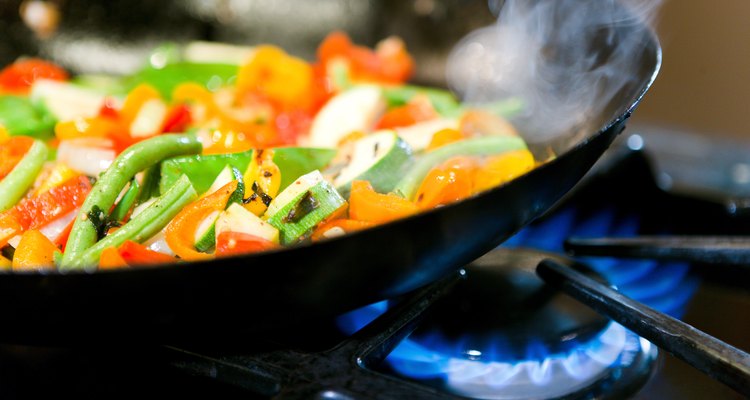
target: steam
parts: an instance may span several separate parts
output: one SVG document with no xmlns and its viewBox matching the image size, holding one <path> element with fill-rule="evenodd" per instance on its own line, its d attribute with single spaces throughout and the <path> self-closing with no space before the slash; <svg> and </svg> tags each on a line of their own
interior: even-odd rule
<svg viewBox="0 0 750 400">
<path fill-rule="evenodd" d="M 469 103 L 484 103 L 517 97 L 524 105 L 522 113 L 512 118 L 530 142 L 546 142 L 579 131 L 591 122 L 592 116 L 599 116 L 617 94 L 636 79 L 645 37 L 640 34 L 624 34 L 622 27 L 648 26 L 656 14 L 660 0 L 507 0 L 500 9 L 496 24 L 471 33 L 458 44 L 447 60 L 447 83 Z"/>
</svg>

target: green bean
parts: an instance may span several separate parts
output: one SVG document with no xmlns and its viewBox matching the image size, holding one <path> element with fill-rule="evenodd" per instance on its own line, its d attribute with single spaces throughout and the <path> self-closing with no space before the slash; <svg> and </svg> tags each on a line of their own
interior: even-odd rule
<svg viewBox="0 0 750 400">
<path fill-rule="evenodd" d="M 14 206 L 23 196 L 32 185 L 47 159 L 48 149 L 46 145 L 40 140 L 35 140 L 29 150 L 26 154 L 5 178 L 0 181 L 0 211 L 4 211 Z"/>
<path fill-rule="evenodd" d="M 117 247 L 129 240 L 140 242 L 145 241 L 163 229 L 182 208 L 197 198 L 197 193 L 187 177 L 183 175 L 165 194 L 159 197 L 131 220 L 113 233 L 107 236 L 83 252 L 80 256 L 66 267 L 70 269 L 93 267 L 97 265 L 102 252 L 109 247 Z"/>
<path fill-rule="evenodd" d="M 85 251 L 96 243 L 97 239 L 96 227 L 87 219 L 87 215 L 96 207 L 101 210 L 110 210 L 119 194 L 127 183 L 137 173 L 157 163 L 166 158 L 199 153 L 203 147 L 195 136 L 170 134 L 157 136 L 138 143 L 128 148 L 119 155 L 112 164 L 100 177 L 85 200 L 75 221 L 69 237 L 60 267 L 61 270 L 78 269 L 81 265 L 77 261 Z"/>
<path fill-rule="evenodd" d="M 128 189 L 114 208 L 111 213 L 112 220 L 117 221 L 122 221 L 126 217 L 128 212 L 134 204 L 138 195 L 140 191 L 140 186 L 135 178 L 130 181 L 130 185 Z"/>
</svg>

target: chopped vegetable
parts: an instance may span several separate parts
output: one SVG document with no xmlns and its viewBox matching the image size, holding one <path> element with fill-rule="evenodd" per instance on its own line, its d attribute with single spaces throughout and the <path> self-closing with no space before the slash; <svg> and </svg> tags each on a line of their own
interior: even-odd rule
<svg viewBox="0 0 750 400">
<path fill-rule="evenodd" d="M 352 219 L 369 222 L 376 224 L 385 223 L 417 213 L 419 210 L 415 204 L 398 196 L 391 194 L 383 194 L 375 192 L 371 185 L 365 181 L 353 181 L 349 203 L 349 214 Z"/>
<path fill-rule="evenodd" d="M 165 158 L 199 152 L 201 148 L 200 143 L 196 139 L 189 136 L 177 135 L 161 135 L 139 143 L 131 147 L 120 155 L 109 169 L 107 169 L 95 185 L 85 202 L 71 232 L 68 244 L 62 260 L 61 268 L 74 268 L 81 265 L 86 266 L 92 263 L 81 264 L 81 256 L 84 250 L 92 246 L 96 241 L 96 229 L 86 217 L 91 210 L 96 206 L 101 210 L 109 210 L 113 205 L 118 195 L 125 185 L 136 173 L 145 169 Z"/>
<path fill-rule="evenodd" d="M 166 43 L 153 51 L 136 74 L 117 76 L 103 74 L 68 76 L 63 69 L 42 60 L 23 58 L 0 71 L 0 256 L 0 269 L 27 270 L 91 271 L 203 260 L 253 253 L 334 238 L 455 202 L 515 179 L 537 164 L 509 117 L 524 106 L 517 98 L 470 106 L 462 103 L 448 90 L 404 84 L 414 72 L 414 62 L 401 38 L 389 37 L 370 48 L 355 44 L 344 32 L 333 32 L 324 39 L 310 63 L 272 45 L 243 46 L 202 42 L 186 44 Z"/>
<path fill-rule="evenodd" d="M 314 171 L 301 177 L 283 191 L 271 202 L 266 213 L 268 222 L 281 231 L 281 244 L 293 244 L 305 238 L 318 225 L 341 207 L 346 202 L 331 184 L 323 178 L 319 171 Z"/>
<path fill-rule="evenodd" d="M 409 200 L 413 199 L 420 183 L 433 167 L 455 156 L 477 156 L 490 155 L 502 153 L 507 151 L 525 149 L 527 144 L 520 138 L 513 136 L 488 136 L 459 141 L 441 147 L 423 155 L 413 166 L 396 187 L 393 191 Z"/>
<path fill-rule="evenodd" d="M 41 141 L 35 140 L 24 156 L 0 182 L 0 211 L 4 211 L 12 207 L 19 201 L 34 182 L 48 156 L 48 147 Z"/>
<path fill-rule="evenodd" d="M 37 230 L 29 230 L 24 233 L 14 253 L 12 263 L 12 270 L 17 271 L 44 270 L 55 270 L 54 258 L 54 254 L 60 250 L 47 238 L 42 233 Z"/>
</svg>

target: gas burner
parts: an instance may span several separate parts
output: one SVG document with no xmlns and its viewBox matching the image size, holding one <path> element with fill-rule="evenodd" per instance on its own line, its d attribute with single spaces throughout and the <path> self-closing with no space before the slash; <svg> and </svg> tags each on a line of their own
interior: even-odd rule
<svg viewBox="0 0 750 400">
<path fill-rule="evenodd" d="M 605 280 L 594 271 L 570 262 L 557 255 L 529 249 L 498 249 L 481 258 L 465 268 L 465 278 L 431 308 L 429 314 L 409 338 L 396 347 L 387 360 L 391 369 L 402 376 L 425 382 L 455 394 L 476 398 L 493 399 L 556 398 L 567 396 L 577 397 L 594 394 L 602 398 L 616 397 L 635 392 L 650 375 L 658 351 L 651 344 L 545 284 L 536 275 L 535 268 L 544 258 L 552 258 L 572 265 L 580 271 L 600 281 Z M 384 310 L 386 304 L 381 303 L 341 317 L 339 323 L 350 332 Z"/>
</svg>

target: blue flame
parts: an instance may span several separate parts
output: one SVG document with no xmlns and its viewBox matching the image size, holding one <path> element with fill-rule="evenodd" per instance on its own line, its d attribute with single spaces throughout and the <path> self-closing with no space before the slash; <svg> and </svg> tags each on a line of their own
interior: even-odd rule
<svg viewBox="0 0 750 400">
<path fill-rule="evenodd" d="M 541 343 L 533 342 L 528 346 L 525 360 L 507 360 L 507 344 L 502 337 L 496 337 L 483 348 L 468 348 L 464 340 L 451 341 L 438 332 L 422 335 L 418 340 L 410 337 L 401 342 L 385 360 L 399 374 L 417 379 L 443 379 L 453 391 L 464 395 L 492 398 L 497 390 L 515 390 L 522 386 L 524 396 L 545 397 L 561 395 L 559 385 L 550 382 L 565 382 L 566 390 L 577 390 L 576 386 L 614 364 L 628 364 L 634 351 L 651 344 L 615 323 L 611 323 L 599 336 L 561 353 L 553 354 Z M 688 302 L 697 289 L 699 281 L 688 274 L 689 264 L 676 262 L 661 263 L 650 260 L 627 260 L 600 257 L 581 259 L 613 284 L 624 294 L 653 308 L 679 318 L 684 312 Z M 563 254 L 563 242 L 567 237 L 630 236 L 638 234 L 639 220 L 635 214 L 621 214 L 612 206 L 584 213 L 575 207 L 568 207 L 521 231 L 505 242 L 502 247 L 525 247 Z M 387 310 L 387 300 L 341 315 L 337 322 L 344 333 L 353 334 Z"/>
</svg>

